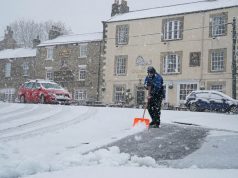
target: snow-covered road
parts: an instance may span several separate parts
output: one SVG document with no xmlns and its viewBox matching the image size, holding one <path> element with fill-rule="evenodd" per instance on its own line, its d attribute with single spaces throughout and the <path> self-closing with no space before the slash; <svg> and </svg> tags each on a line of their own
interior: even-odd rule
<svg viewBox="0 0 238 178">
<path fill-rule="evenodd" d="M 119 167 L 123 166 L 127 169 L 131 167 L 141 169 L 141 167 L 155 168 L 157 173 L 154 177 L 158 177 L 160 174 L 158 160 L 153 158 L 153 154 L 147 155 L 140 154 L 140 149 L 137 156 L 134 152 L 121 152 L 119 144 L 112 147 L 105 148 L 105 146 L 127 138 L 131 138 L 138 143 L 142 141 L 146 143 L 146 137 L 139 135 L 148 132 L 143 124 L 136 127 L 132 127 L 134 117 L 141 117 L 143 113 L 143 109 L 119 108 L 105 108 L 77 106 L 45 105 L 37 104 L 22 104 L 0 103 L 0 178 L 16 178 L 20 176 L 26 176 L 43 172 L 60 171 L 63 178 L 68 176 L 63 173 L 70 168 L 79 168 L 80 171 L 84 166 L 89 166 L 93 170 L 97 170 L 96 166 Z M 163 171 L 170 171 L 175 167 L 200 168 L 217 168 L 222 169 L 230 175 L 237 178 L 238 172 L 236 169 L 238 158 L 238 119 L 237 115 L 210 113 L 203 113 L 180 111 L 170 111 L 162 110 L 162 126 L 160 132 L 164 132 L 160 136 L 154 135 L 157 142 L 164 138 L 170 138 L 169 135 L 178 134 L 176 138 L 181 138 L 187 144 L 185 136 L 190 132 L 183 132 L 183 127 L 189 127 L 174 123 L 189 123 L 197 125 L 202 129 L 209 130 L 209 134 L 200 148 L 196 152 L 191 146 L 184 146 L 185 150 L 193 150 L 189 155 L 179 157 L 174 161 L 169 163 Z M 222 174 L 208 170 L 207 174 L 220 178 Z M 172 126 L 180 127 L 182 130 L 173 133 Z M 51 177 L 50 173 L 41 176 L 45 178 Z M 166 139 L 161 145 L 166 145 Z M 175 146 L 179 141 L 174 140 Z M 185 133 L 185 135 L 178 136 L 181 133 Z M 149 118 L 147 111 L 145 116 Z M 86 176 L 83 173 L 81 177 Z M 184 177 L 185 173 L 180 176 Z M 224 170 L 227 168 L 231 170 Z"/>
</svg>

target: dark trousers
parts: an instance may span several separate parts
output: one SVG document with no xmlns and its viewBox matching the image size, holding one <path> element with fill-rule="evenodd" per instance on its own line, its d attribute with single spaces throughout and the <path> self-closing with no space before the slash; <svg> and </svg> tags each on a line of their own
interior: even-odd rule
<svg viewBox="0 0 238 178">
<path fill-rule="evenodd" d="M 152 120 L 152 124 L 155 124 L 160 125 L 161 108 L 162 101 L 163 99 L 162 95 L 157 95 L 149 99 L 148 104 L 148 111 L 150 115 Z"/>
</svg>

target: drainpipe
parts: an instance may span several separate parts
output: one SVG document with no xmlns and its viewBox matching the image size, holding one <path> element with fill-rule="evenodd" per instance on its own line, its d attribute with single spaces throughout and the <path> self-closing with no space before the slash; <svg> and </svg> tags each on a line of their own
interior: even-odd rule
<svg viewBox="0 0 238 178">
<path fill-rule="evenodd" d="M 97 101 L 99 101 L 100 96 L 99 98 L 100 94 L 100 85 L 101 71 L 101 61 L 102 47 L 102 42 L 99 42 L 100 47 L 99 50 L 100 56 L 99 54 L 99 58 L 98 73 L 98 77 L 97 92 Z"/>
<path fill-rule="evenodd" d="M 203 12 L 202 27 L 202 32 L 201 47 L 201 62 L 200 60 L 201 68 L 200 81 L 199 88 L 200 90 L 200 86 L 202 79 L 203 81 L 203 67 L 204 53 L 204 35 L 205 21 L 205 13 Z M 205 88 L 205 84 L 204 82 L 204 86 Z"/>
</svg>

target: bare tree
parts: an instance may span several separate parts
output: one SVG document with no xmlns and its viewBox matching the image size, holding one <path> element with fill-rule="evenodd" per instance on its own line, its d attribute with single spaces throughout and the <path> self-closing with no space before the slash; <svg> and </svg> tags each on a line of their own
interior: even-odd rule
<svg viewBox="0 0 238 178">
<path fill-rule="evenodd" d="M 23 47 L 31 47 L 33 46 L 32 41 L 38 36 L 41 41 L 44 41 L 48 39 L 48 33 L 52 26 L 60 27 L 62 35 L 63 34 L 67 34 L 71 33 L 71 29 L 66 27 L 64 23 L 60 22 L 47 21 L 45 22 L 38 23 L 33 20 L 29 20 L 21 19 L 14 22 L 9 25 L 13 31 L 13 37 L 17 42 L 18 46 Z"/>
</svg>

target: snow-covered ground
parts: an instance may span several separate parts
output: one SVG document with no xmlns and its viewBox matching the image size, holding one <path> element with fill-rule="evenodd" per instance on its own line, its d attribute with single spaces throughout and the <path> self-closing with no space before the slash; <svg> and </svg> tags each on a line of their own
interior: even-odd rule
<svg viewBox="0 0 238 178">
<path fill-rule="evenodd" d="M 207 113 L 162 110 L 162 124 L 167 123 L 182 122 L 196 124 L 206 128 L 214 128 L 201 148 L 185 158 L 181 163 L 186 164 L 189 162 L 205 163 L 214 164 L 219 161 L 219 165 L 224 164 L 224 168 L 217 169 L 211 168 L 205 164 L 203 169 L 199 168 L 196 164 L 186 169 L 176 169 L 169 167 L 164 167 L 160 165 L 151 157 L 140 157 L 126 153 L 122 153 L 118 147 L 113 147 L 91 151 L 125 137 L 142 131 L 146 131 L 146 127 L 142 124 L 132 128 L 133 120 L 136 117 L 141 117 L 143 113 L 143 109 L 119 108 L 105 108 L 74 106 L 47 105 L 35 104 L 20 104 L 0 103 L 0 178 L 15 178 L 19 177 L 36 178 L 64 178 L 68 177 L 73 178 L 110 178 L 133 177 L 140 178 L 145 177 L 156 178 L 161 177 L 166 178 L 177 177 L 175 178 L 198 177 L 224 177 L 228 178 L 233 177 L 238 177 L 238 169 L 233 168 L 238 160 L 238 145 L 237 141 L 238 135 L 238 115 Z M 216 141 L 217 137 L 224 139 L 224 144 Z M 231 149 L 231 155 L 225 155 L 227 148 Z M 226 169 L 230 164 L 232 169 Z M 147 112 L 145 117 L 149 118 Z"/>
</svg>

